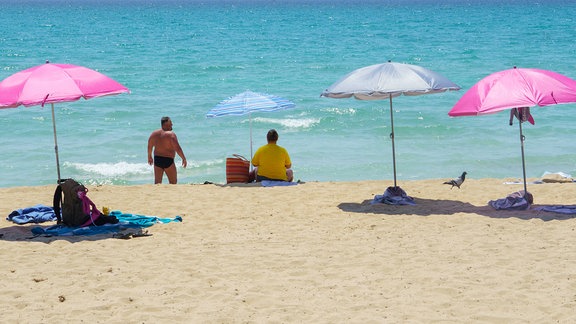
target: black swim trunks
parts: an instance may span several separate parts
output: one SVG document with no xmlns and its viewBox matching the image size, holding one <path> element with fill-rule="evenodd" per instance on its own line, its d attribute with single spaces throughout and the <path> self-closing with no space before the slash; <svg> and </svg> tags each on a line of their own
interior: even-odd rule
<svg viewBox="0 0 576 324">
<path fill-rule="evenodd" d="M 158 156 L 154 156 L 154 165 L 159 167 L 163 169 L 165 169 L 169 167 L 174 163 L 174 159 L 169 157 Z"/>
</svg>

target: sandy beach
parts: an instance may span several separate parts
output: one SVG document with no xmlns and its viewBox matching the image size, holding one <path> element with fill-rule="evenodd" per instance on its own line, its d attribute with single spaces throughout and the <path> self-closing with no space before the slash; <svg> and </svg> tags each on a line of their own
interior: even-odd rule
<svg viewBox="0 0 576 324">
<path fill-rule="evenodd" d="M 55 186 L 0 188 L 2 255 L 0 285 L 3 323 L 429 323 L 551 323 L 576 322 L 576 219 L 570 216 L 535 210 L 540 205 L 576 205 L 576 185 L 572 183 L 529 184 L 528 189 L 534 196 L 534 205 L 528 211 L 498 211 L 487 205 L 489 201 L 522 189 L 521 185 L 504 184 L 508 179 L 468 179 L 460 189 L 441 184 L 445 179 L 421 181 L 399 181 L 399 185 L 416 200 L 417 206 L 370 205 L 374 195 L 383 193 L 391 181 L 329 182 L 307 182 L 296 186 L 267 188 L 256 185 L 187 184 L 89 187 L 89 196 L 99 207 L 106 206 L 123 212 L 163 217 L 182 216 L 183 223 L 157 224 L 147 229 L 153 236 L 119 239 L 112 235 L 33 237 L 30 228 L 38 226 L 49 226 L 55 223 L 17 225 L 5 219 L 12 210 L 40 204 L 51 205 Z"/>
</svg>

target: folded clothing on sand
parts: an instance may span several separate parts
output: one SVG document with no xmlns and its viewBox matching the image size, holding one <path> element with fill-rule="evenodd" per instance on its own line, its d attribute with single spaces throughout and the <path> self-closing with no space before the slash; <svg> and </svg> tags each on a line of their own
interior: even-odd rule
<svg viewBox="0 0 576 324">
<path fill-rule="evenodd" d="M 383 195 L 376 195 L 371 204 L 385 203 L 391 205 L 416 205 L 413 198 L 407 195 L 405 191 L 399 187 L 388 187 Z"/>
<path fill-rule="evenodd" d="M 56 216 L 52 207 L 47 206 L 39 204 L 34 206 L 15 210 L 8 215 L 7 220 L 18 224 L 35 223 L 40 223 L 50 221 L 56 221 Z"/>
<path fill-rule="evenodd" d="M 549 183 L 569 183 L 574 182 L 574 180 L 569 174 L 565 174 L 565 173 L 560 172 L 558 173 L 548 173 L 544 174 L 542 178 L 542 182 Z"/>
<path fill-rule="evenodd" d="M 498 210 L 523 210 L 528 209 L 533 202 L 533 196 L 528 192 L 524 195 L 524 190 L 520 190 L 522 191 L 515 192 L 502 199 L 494 200 L 489 201 L 489 205 Z"/>
</svg>

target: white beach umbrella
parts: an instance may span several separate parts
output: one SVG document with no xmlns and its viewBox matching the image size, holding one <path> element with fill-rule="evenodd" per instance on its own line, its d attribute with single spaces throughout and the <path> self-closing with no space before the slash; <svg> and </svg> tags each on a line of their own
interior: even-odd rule
<svg viewBox="0 0 576 324">
<path fill-rule="evenodd" d="M 402 95 L 413 96 L 444 92 L 448 90 L 459 90 L 460 87 L 442 75 L 419 66 L 399 63 L 388 62 L 360 68 L 349 73 L 333 84 L 324 91 L 320 96 L 332 98 L 348 98 L 353 97 L 360 100 L 378 100 L 389 99 L 390 105 L 391 132 L 393 165 L 394 175 L 394 188 L 397 188 L 394 136 L 394 128 L 392 102 L 392 98 Z"/>
</svg>

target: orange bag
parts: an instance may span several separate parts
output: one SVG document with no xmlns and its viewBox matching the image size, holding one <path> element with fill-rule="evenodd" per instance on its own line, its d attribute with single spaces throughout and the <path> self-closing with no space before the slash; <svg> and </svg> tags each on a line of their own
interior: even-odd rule
<svg viewBox="0 0 576 324">
<path fill-rule="evenodd" d="M 227 183 L 248 183 L 250 177 L 249 173 L 250 163 L 247 159 L 240 155 L 233 154 L 234 157 L 226 158 L 226 179 Z"/>
</svg>

